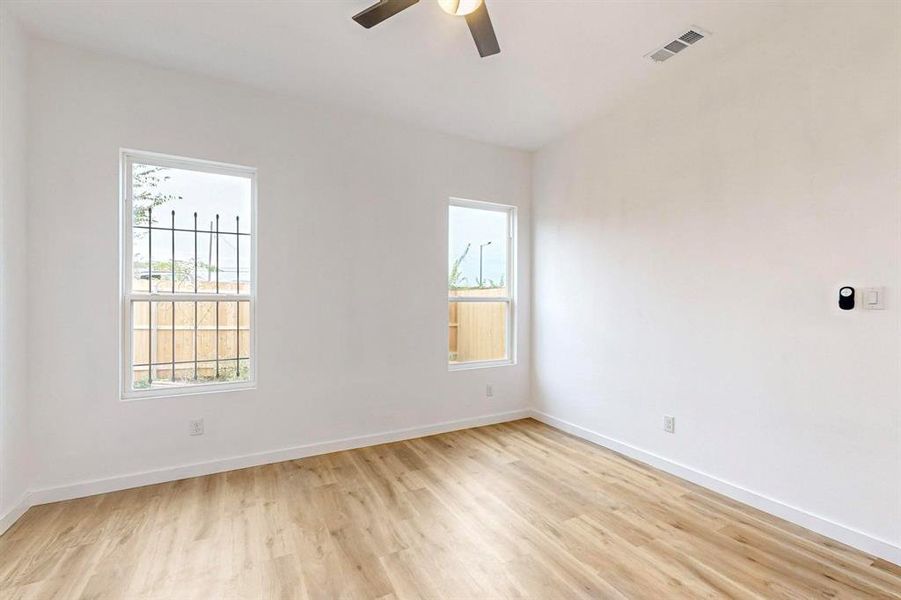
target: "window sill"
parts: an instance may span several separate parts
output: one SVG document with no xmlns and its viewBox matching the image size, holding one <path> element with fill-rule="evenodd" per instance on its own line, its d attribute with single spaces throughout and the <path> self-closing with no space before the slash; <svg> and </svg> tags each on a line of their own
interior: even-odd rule
<svg viewBox="0 0 901 600">
<path fill-rule="evenodd" d="M 515 366 L 517 361 L 510 359 L 504 359 L 506 360 L 488 361 L 477 361 L 453 364 L 448 364 L 448 371 L 459 371 L 509 366 Z"/>
<path fill-rule="evenodd" d="M 144 400 L 161 399 L 177 397 L 214 394 L 253 390 L 256 389 L 256 381 L 247 381 L 249 382 L 200 384 L 195 386 L 175 387 L 168 389 L 161 389 L 126 391 L 120 393 L 120 401 L 125 402 Z"/>
</svg>

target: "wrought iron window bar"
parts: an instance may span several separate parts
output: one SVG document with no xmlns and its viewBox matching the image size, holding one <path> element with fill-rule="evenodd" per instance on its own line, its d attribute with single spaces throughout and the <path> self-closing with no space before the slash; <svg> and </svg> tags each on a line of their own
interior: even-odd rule
<svg viewBox="0 0 901 600">
<path fill-rule="evenodd" d="M 147 210 L 147 225 L 133 225 L 133 229 L 146 231 L 148 252 L 147 269 L 148 292 L 146 297 L 132 297 L 132 302 L 148 302 L 147 346 L 148 363 L 136 363 L 132 357 L 132 370 L 147 368 L 147 386 L 153 386 L 153 367 L 170 366 L 170 382 L 176 383 L 176 364 L 193 364 L 193 381 L 198 381 L 198 364 L 203 363 L 215 363 L 215 381 L 221 378 L 221 362 L 234 362 L 236 376 L 240 376 L 241 361 L 250 361 L 250 356 L 240 357 L 241 341 L 241 303 L 251 300 L 241 295 L 240 240 L 243 235 L 250 237 L 250 233 L 240 231 L 240 216 L 235 216 L 235 231 L 220 231 L 220 214 L 215 214 L 215 229 L 203 230 L 198 228 L 197 213 L 193 213 L 194 228 L 175 228 L 176 211 L 172 209 L 170 227 L 153 226 L 153 207 Z M 154 276 L 153 261 L 153 231 L 169 232 L 171 237 L 170 271 L 171 283 L 171 294 L 188 293 L 176 291 L 176 232 L 193 233 L 193 295 L 198 295 L 198 234 L 208 234 L 215 237 L 216 273 L 214 298 L 174 300 L 168 300 L 171 306 L 171 360 L 166 362 L 153 362 L 153 303 L 168 302 L 154 299 L 157 292 L 152 289 Z M 176 317 L 175 302 L 194 302 L 193 335 L 193 359 L 189 361 L 176 361 Z M 213 360 L 198 359 L 198 306 L 200 302 L 215 302 L 215 356 Z M 236 272 L 235 279 L 235 294 L 220 294 L 220 237 L 224 235 L 235 237 Z M 236 303 L 234 335 L 235 333 L 236 358 L 220 358 L 220 351 L 220 306 L 221 302 Z M 132 336 L 137 328 L 132 324 Z M 230 298 L 219 300 L 220 295 Z M 155 277 L 161 280 L 161 273 Z M 162 333 L 158 327 L 157 336 Z"/>
<path fill-rule="evenodd" d="M 154 367 L 168 367 L 172 365 L 194 365 L 195 363 L 211 363 L 215 361 L 212 359 L 200 359 L 197 361 L 192 360 L 176 361 L 174 363 L 171 361 L 147 363 L 135 363 L 131 366 L 135 368 L 145 368 L 149 366 Z M 250 356 L 238 356 L 240 357 L 224 359 L 230 361 L 246 361 L 250 360 Z"/>
</svg>

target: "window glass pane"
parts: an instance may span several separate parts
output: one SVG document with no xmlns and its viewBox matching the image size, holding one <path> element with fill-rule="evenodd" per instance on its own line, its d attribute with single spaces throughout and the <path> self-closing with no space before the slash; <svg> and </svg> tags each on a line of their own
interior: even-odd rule
<svg viewBox="0 0 901 600">
<path fill-rule="evenodd" d="M 171 267 L 172 235 L 171 231 L 155 229 L 151 231 L 139 229 L 139 233 L 143 233 L 146 237 L 149 245 L 149 264 L 146 256 L 140 271 L 136 265 L 134 271 L 140 278 L 149 280 L 151 292 L 171 293 Z M 152 263 L 151 269 L 147 266 Z M 157 220 L 154 214 L 153 219 Z"/>
<path fill-rule="evenodd" d="M 171 161 L 179 167 L 154 166 L 152 158 L 132 163 L 128 175 L 131 179 L 130 213 L 132 217 L 132 231 L 123 233 L 132 241 L 131 275 L 126 295 L 138 295 L 124 300 L 131 311 L 131 364 L 126 373 L 136 391 L 182 387 L 206 383 L 249 381 L 252 356 L 251 302 L 226 296 L 252 293 L 253 241 L 250 234 L 252 229 L 253 178 L 249 175 L 212 173 L 205 170 L 220 170 L 199 161 L 192 166 L 184 160 Z M 154 297 L 147 301 L 139 298 L 146 292 L 179 295 L 177 300 Z M 224 298 L 218 302 L 197 298 L 194 294 L 217 294 Z"/>
<path fill-rule="evenodd" d="M 197 375 L 199 383 L 209 383 L 217 381 L 216 376 L 216 363 L 212 361 L 198 362 Z"/>
<path fill-rule="evenodd" d="M 250 301 L 233 302 L 153 301 L 133 301 L 132 306 L 132 361 L 133 389 L 158 389 L 219 381 L 243 381 L 249 379 L 250 326 Z M 241 355 L 237 354 L 239 337 L 241 341 Z M 217 311 L 219 316 L 218 329 L 216 319 Z"/>
<path fill-rule="evenodd" d="M 241 236 L 239 240 L 238 257 L 240 262 L 236 265 L 237 275 L 239 283 L 239 293 L 246 294 L 250 292 L 251 260 L 251 241 L 249 236 Z"/>
<path fill-rule="evenodd" d="M 220 362 L 219 381 L 245 381 L 249 378 L 248 361 L 244 360 Z"/>
<path fill-rule="evenodd" d="M 185 232 L 179 231 L 175 233 L 175 263 L 174 261 L 175 289 L 176 293 L 183 292 L 190 293 L 194 292 L 195 267 L 194 260 L 195 236 L 194 232 Z M 200 279 L 201 275 L 200 265 L 198 263 L 197 268 L 197 278 Z M 197 242 L 198 250 L 198 254 L 200 254 L 199 235 Z M 171 267 L 171 263 L 166 264 Z"/>
<path fill-rule="evenodd" d="M 237 326 L 238 302 L 219 302 L 219 329 L 218 333 L 219 343 L 219 359 L 234 359 L 239 358 L 237 354 Z"/>
<path fill-rule="evenodd" d="M 133 220 L 133 291 L 146 291 L 149 280 L 152 290 L 167 293 L 173 290 L 173 270 L 175 271 L 175 292 L 193 292 L 195 249 L 195 229 L 199 231 L 196 241 L 198 291 L 214 292 L 218 272 L 221 293 L 236 293 L 239 263 L 242 280 L 250 281 L 250 246 L 252 183 L 248 177 L 201 172 L 185 169 L 138 164 L 132 166 Z M 177 230 L 175 234 L 175 250 L 173 254 L 173 227 Z M 247 246 L 247 256 L 241 246 Z"/>
<path fill-rule="evenodd" d="M 147 230 L 137 228 L 133 228 L 132 235 L 132 290 L 140 292 L 150 292 L 150 275 L 148 269 L 148 255 L 150 238 Z"/>
<path fill-rule="evenodd" d="M 216 302 L 198 302 L 197 323 L 198 321 L 198 359 L 203 361 L 208 360 L 215 360 L 216 356 Z"/>
<path fill-rule="evenodd" d="M 449 243 L 448 286 L 450 295 L 491 295 L 508 296 L 507 283 L 509 279 L 507 271 L 508 261 L 508 232 L 509 212 L 489 210 L 450 205 L 449 210 Z"/>
<path fill-rule="evenodd" d="M 150 303 L 146 302 L 132 302 L 132 361 L 133 365 L 148 365 L 151 352 L 149 344 L 150 340 L 150 329 L 149 325 L 151 316 L 150 309 Z M 142 368 L 142 378 L 147 379 L 147 371 L 146 366 Z M 135 382 L 137 383 L 138 377 L 136 373 Z"/>
<path fill-rule="evenodd" d="M 456 364 L 475 361 L 503 360 L 507 358 L 506 346 L 507 334 L 507 314 L 509 306 L 508 302 L 448 302 L 449 312 L 448 359 L 451 364 Z"/>
<path fill-rule="evenodd" d="M 215 247 L 215 236 L 211 234 L 202 232 L 198 234 L 198 271 L 197 275 L 198 281 L 198 293 L 215 293 L 216 289 L 216 284 Z M 199 227 L 203 228 L 208 226 L 208 224 L 200 224 Z"/>
<path fill-rule="evenodd" d="M 169 230 L 133 228 L 133 275 L 132 290 L 146 292 L 150 283 L 149 291 L 164 293 L 193 292 L 194 270 L 194 233 L 175 231 L 175 262 L 172 261 L 173 249 L 173 233 Z M 148 270 L 148 248 L 151 252 L 150 257 L 153 263 L 152 272 Z M 198 266 L 199 279 L 205 276 L 207 272 Z M 173 287 L 173 276 L 175 283 Z"/>
<path fill-rule="evenodd" d="M 151 327 L 150 331 L 153 351 L 151 353 L 153 363 L 170 363 L 172 360 L 173 345 L 172 341 L 173 331 L 172 325 L 173 305 L 169 302 L 151 302 Z"/>
<path fill-rule="evenodd" d="M 248 358 L 250 355 L 251 328 L 250 313 L 250 301 L 243 301 L 239 303 L 239 316 L 240 320 L 238 324 L 239 325 L 240 337 L 239 353 L 241 358 Z"/>
<path fill-rule="evenodd" d="M 176 363 L 193 363 L 194 357 L 194 316 L 195 302 L 175 302 L 174 307 L 175 311 L 174 344 L 175 359 Z"/>
<path fill-rule="evenodd" d="M 148 389 L 150 386 L 148 382 L 148 375 L 149 367 L 145 366 L 136 366 L 133 370 L 133 389 L 137 390 Z"/>
<path fill-rule="evenodd" d="M 220 293 L 232 294 L 237 293 L 238 267 L 243 271 L 247 265 L 239 265 L 240 259 L 239 255 L 241 242 L 247 242 L 246 236 L 219 234 L 218 259 L 219 289 Z"/>
</svg>

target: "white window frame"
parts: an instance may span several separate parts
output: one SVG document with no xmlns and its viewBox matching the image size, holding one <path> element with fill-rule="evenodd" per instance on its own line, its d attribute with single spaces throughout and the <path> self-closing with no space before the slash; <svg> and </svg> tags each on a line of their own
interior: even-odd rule
<svg viewBox="0 0 901 600">
<path fill-rule="evenodd" d="M 507 303 L 506 336 L 506 355 L 504 359 L 465 362 L 453 364 L 448 361 L 448 371 L 455 371 L 516 365 L 516 306 L 517 232 L 517 207 L 509 205 L 451 197 L 449 200 L 446 227 L 448 253 L 450 253 L 449 243 L 450 229 L 450 210 L 453 206 L 506 213 L 507 219 L 507 296 L 452 296 L 448 293 L 448 303 L 485 302 L 500 302 Z M 453 258 L 448 256 L 445 265 L 445 269 Z M 445 271 L 445 282 L 447 279 L 447 272 Z"/>
<path fill-rule="evenodd" d="M 120 154 L 120 192 L 119 196 L 120 226 L 120 347 L 120 400 L 130 400 L 223 392 L 256 388 L 256 344 L 257 246 L 257 170 L 251 167 L 128 149 L 121 149 Z M 133 279 L 133 221 L 132 167 L 134 163 L 248 178 L 251 184 L 250 268 L 250 292 L 236 294 L 135 292 L 130 290 Z M 217 301 L 248 301 L 250 320 L 248 327 L 249 345 L 248 380 L 237 382 L 211 382 L 142 390 L 133 389 L 133 369 L 132 362 L 134 354 L 132 328 L 133 319 L 132 308 L 134 301 L 174 302 Z"/>
</svg>

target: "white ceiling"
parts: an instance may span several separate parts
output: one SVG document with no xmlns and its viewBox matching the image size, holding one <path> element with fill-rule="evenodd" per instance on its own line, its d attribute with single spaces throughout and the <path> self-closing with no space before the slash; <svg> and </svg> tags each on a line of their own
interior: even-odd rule
<svg viewBox="0 0 901 600">
<path fill-rule="evenodd" d="M 744 44 L 774 25 L 802 17 L 817 6 L 812 2 L 722 0 L 718 1 L 486 0 L 503 52 L 481 60 L 463 19 L 445 15 L 433 0 L 425 0 L 370 30 L 362 29 L 350 17 L 376 0 L 238 1 L 73 0 L 64 1 L 4 0 L 32 34 L 173 68 L 240 82 L 325 103 L 341 105 L 504 146 L 535 149 L 634 93 L 640 93 L 664 69 L 682 69 L 688 77 L 736 45 Z M 662 65 L 652 64 L 642 56 L 678 35 L 693 24 L 715 34 Z"/>
</svg>

